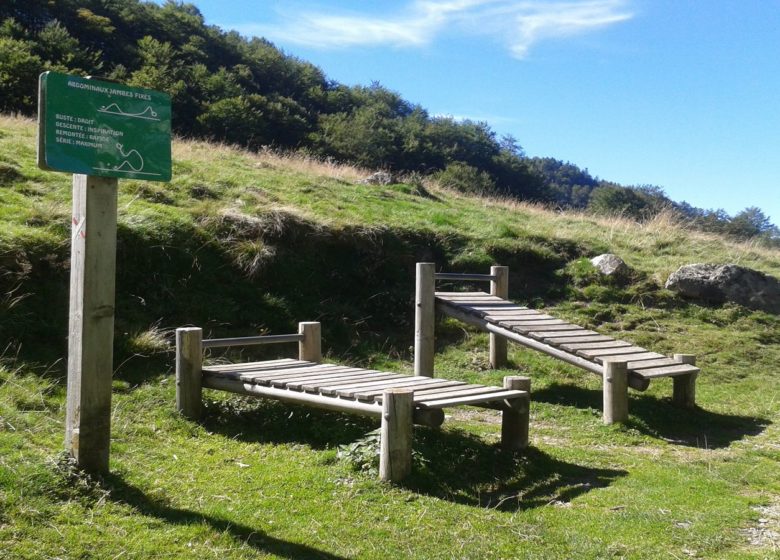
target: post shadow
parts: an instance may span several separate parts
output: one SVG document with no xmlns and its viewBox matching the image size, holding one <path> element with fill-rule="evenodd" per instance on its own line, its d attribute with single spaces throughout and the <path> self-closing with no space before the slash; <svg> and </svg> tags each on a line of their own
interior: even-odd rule
<svg viewBox="0 0 780 560">
<path fill-rule="evenodd" d="M 290 559 L 311 558 L 330 560 L 346 560 L 346 558 L 308 546 L 272 537 L 261 530 L 228 520 L 185 509 L 172 507 L 159 500 L 153 498 L 134 485 L 130 484 L 118 475 L 111 473 L 102 477 L 104 488 L 110 492 L 109 496 L 112 501 L 130 506 L 140 514 L 156 518 L 173 525 L 207 524 L 217 532 L 230 534 L 235 540 L 248 545 L 260 552 Z"/>
<path fill-rule="evenodd" d="M 673 405 L 669 399 L 652 396 L 631 391 L 629 395 L 629 412 L 631 416 L 627 425 L 643 434 L 680 445 L 704 448 L 723 448 L 744 437 L 758 435 L 772 423 L 768 418 L 716 413 L 701 408 L 685 409 Z M 600 410 L 602 406 L 602 390 L 555 383 L 543 389 L 534 390 L 533 401 Z"/>
</svg>

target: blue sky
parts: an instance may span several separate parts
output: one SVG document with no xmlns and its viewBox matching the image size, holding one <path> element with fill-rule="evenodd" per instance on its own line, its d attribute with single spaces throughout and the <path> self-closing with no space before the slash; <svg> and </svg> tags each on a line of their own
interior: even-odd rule
<svg viewBox="0 0 780 560">
<path fill-rule="evenodd" d="M 194 0 L 209 24 L 267 38 L 287 53 L 316 64 L 330 78 L 349 85 L 379 82 L 432 113 L 487 121 L 498 134 L 513 134 L 530 156 L 551 156 L 588 169 L 594 176 L 628 185 L 660 185 L 671 198 L 705 208 L 723 208 L 732 215 L 749 206 L 758 206 L 778 225 L 780 218 L 780 0 L 282 0 L 253 1 Z"/>
</svg>

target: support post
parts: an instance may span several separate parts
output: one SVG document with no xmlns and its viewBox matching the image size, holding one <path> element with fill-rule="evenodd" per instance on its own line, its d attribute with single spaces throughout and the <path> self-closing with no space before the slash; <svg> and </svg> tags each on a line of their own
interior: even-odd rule
<svg viewBox="0 0 780 560">
<path fill-rule="evenodd" d="M 303 335 L 303 340 L 299 341 L 299 360 L 308 361 L 318 363 L 322 361 L 321 340 L 321 324 L 318 322 L 299 322 L 299 334 Z"/>
<path fill-rule="evenodd" d="M 527 448 L 529 441 L 530 401 L 531 378 L 522 376 L 508 376 L 503 378 L 503 385 L 505 389 L 526 391 L 528 396 L 520 406 L 509 408 L 502 411 L 502 420 L 501 443 L 504 449 L 515 451 Z"/>
<path fill-rule="evenodd" d="M 413 390 L 401 388 L 384 390 L 380 438 L 380 464 L 379 471 L 380 479 L 384 481 L 399 481 L 406 477 L 411 471 L 413 424 Z"/>
<path fill-rule="evenodd" d="M 627 421 L 628 417 L 628 402 L 627 363 L 624 361 L 615 361 L 605 360 L 603 366 L 603 422 L 608 425 L 616 423 L 623 423 Z"/>
<path fill-rule="evenodd" d="M 415 318 L 414 363 L 414 375 L 434 377 L 434 333 L 435 311 L 435 263 L 416 263 Z"/>
<path fill-rule="evenodd" d="M 189 419 L 196 420 L 200 418 L 202 410 L 202 329 L 194 327 L 178 328 L 176 332 L 176 405 L 177 411 Z"/>
<path fill-rule="evenodd" d="M 501 336 L 491 333 L 489 336 L 489 359 L 491 368 L 496 369 L 505 367 L 507 363 L 507 340 Z M 508 283 L 508 267 L 504 266 L 492 266 L 489 273 L 496 278 L 490 282 L 490 294 L 506 300 L 509 296 Z"/>
<path fill-rule="evenodd" d="M 695 408 L 695 386 L 697 374 L 691 374 L 683 375 L 673 377 L 673 392 L 672 401 L 675 405 L 686 408 Z M 696 356 L 691 354 L 674 354 L 674 360 L 683 364 L 696 365 Z"/>
<path fill-rule="evenodd" d="M 109 464 L 115 292 L 117 200 L 117 179 L 74 174 L 73 179 L 73 214 L 72 218 L 68 368 L 65 443 L 66 450 L 84 470 L 97 473 L 108 472 Z"/>
</svg>

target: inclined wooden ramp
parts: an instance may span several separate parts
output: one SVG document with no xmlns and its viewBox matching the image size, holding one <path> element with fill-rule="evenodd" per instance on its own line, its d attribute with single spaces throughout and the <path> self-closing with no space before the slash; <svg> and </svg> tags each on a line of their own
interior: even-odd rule
<svg viewBox="0 0 780 560">
<path fill-rule="evenodd" d="M 202 411 L 202 388 L 209 388 L 250 396 L 267 398 L 325 409 L 361 414 L 381 418 L 380 477 L 384 480 L 399 480 L 409 474 L 411 466 L 412 424 L 419 424 L 436 427 L 444 421 L 444 408 L 467 405 L 496 409 L 502 412 L 501 442 L 503 447 L 512 450 L 524 449 L 528 444 L 530 378 L 517 376 L 505 376 L 503 388 L 416 375 L 412 376 L 375 370 L 321 363 L 321 324 L 314 322 L 299 323 L 299 332 L 295 334 L 202 340 L 202 329 L 196 327 L 180 328 L 176 330 L 176 407 L 179 412 L 191 419 L 198 419 Z M 203 349 L 295 342 L 299 345 L 298 359 L 280 359 L 254 362 L 207 365 L 203 363 Z"/>
<path fill-rule="evenodd" d="M 602 375 L 604 360 L 617 359 L 626 361 L 630 384 L 634 389 L 645 390 L 653 378 L 698 374 L 699 368 L 693 365 L 681 363 L 660 353 L 653 352 L 637 345 L 590 330 L 542 312 L 524 307 L 484 292 L 437 292 L 435 294 L 437 307 L 444 313 L 528 347 L 541 351 L 598 374 Z"/>
</svg>

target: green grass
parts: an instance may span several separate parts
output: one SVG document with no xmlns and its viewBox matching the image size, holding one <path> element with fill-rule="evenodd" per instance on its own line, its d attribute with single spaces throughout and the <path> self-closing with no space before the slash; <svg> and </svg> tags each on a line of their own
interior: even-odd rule
<svg viewBox="0 0 780 560">
<path fill-rule="evenodd" d="M 681 263 L 734 261 L 780 276 L 780 252 L 693 233 L 660 218 L 649 224 L 554 213 L 511 202 L 468 197 L 417 182 L 380 187 L 359 184 L 360 170 L 197 143 L 176 143 L 174 179 L 170 184 L 121 183 L 111 474 L 97 479 L 84 476 L 63 455 L 69 223 L 69 177 L 36 169 L 34 129 L 31 122 L 3 116 L 0 125 L 0 558 L 770 558 L 778 555 L 780 524 L 780 400 L 776 382 L 780 353 L 780 317 L 733 305 L 713 306 L 682 301 L 660 287 L 666 275 Z M 339 457 L 339 448 L 360 440 L 378 425 L 357 417 L 207 392 L 206 416 L 197 424 L 175 415 L 171 336 L 174 327 L 194 323 L 217 335 L 290 331 L 297 320 L 322 320 L 328 360 L 410 372 L 412 270 L 416 260 L 433 260 L 449 270 L 485 271 L 493 263 L 510 265 L 512 299 L 549 308 L 556 315 L 665 353 L 694 352 L 703 371 L 697 387 L 698 410 L 682 411 L 670 405 L 671 381 L 659 379 L 646 393 L 632 393 L 628 425 L 603 427 L 599 378 L 533 352 L 512 347 L 510 368 L 493 372 L 487 366 L 487 337 L 448 319 L 437 326 L 437 375 L 499 385 L 503 376 L 520 373 L 532 376 L 531 449 L 515 456 L 499 450 L 500 418 L 494 411 L 455 408 L 441 430 L 416 429 L 414 474 L 401 485 L 386 485 Z M 606 250 L 620 254 L 636 271 L 624 284 L 601 280 L 580 260 Z"/>
</svg>

